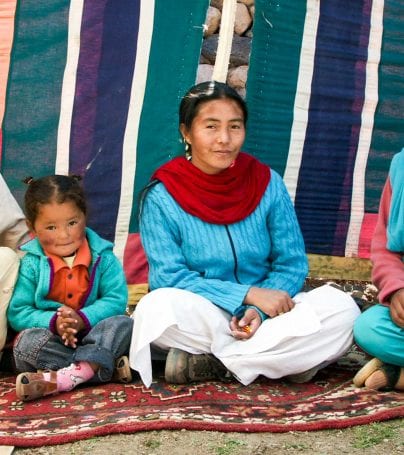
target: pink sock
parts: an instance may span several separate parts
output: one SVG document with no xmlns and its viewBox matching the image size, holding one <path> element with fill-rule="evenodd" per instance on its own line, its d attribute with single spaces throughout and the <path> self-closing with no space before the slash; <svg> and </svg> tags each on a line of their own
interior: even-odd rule
<svg viewBox="0 0 404 455">
<path fill-rule="evenodd" d="M 69 366 L 64 368 L 57 371 L 57 388 L 59 392 L 70 391 L 78 385 L 87 381 L 93 377 L 95 373 L 88 362 L 82 361 L 77 363 L 73 363 Z M 43 373 L 46 380 L 50 380 L 50 373 Z"/>
</svg>

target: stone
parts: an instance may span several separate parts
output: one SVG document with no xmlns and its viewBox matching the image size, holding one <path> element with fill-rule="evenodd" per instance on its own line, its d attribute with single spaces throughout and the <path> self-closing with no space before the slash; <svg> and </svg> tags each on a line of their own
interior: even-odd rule
<svg viewBox="0 0 404 455">
<path fill-rule="evenodd" d="M 230 60 L 230 65 L 231 67 L 244 65 L 248 65 L 250 56 L 251 48 L 251 38 L 246 37 L 242 37 L 235 35 L 233 39 Z"/>
<path fill-rule="evenodd" d="M 246 89 L 244 88 L 235 88 L 235 89 L 240 96 L 244 99 L 245 99 L 246 95 Z"/>
<path fill-rule="evenodd" d="M 210 36 L 205 39 L 204 40 L 202 45 L 201 54 L 205 60 L 206 61 L 212 64 L 214 64 L 217 50 L 218 40 L 218 34 L 213 34 L 215 35 Z"/>
<path fill-rule="evenodd" d="M 227 78 L 227 83 L 234 88 L 240 89 L 241 88 L 245 88 L 247 79 L 248 67 L 248 65 L 243 65 L 241 66 L 229 69 L 229 70 Z"/>
<path fill-rule="evenodd" d="M 242 35 L 251 27 L 252 21 L 249 11 L 246 5 L 242 3 L 237 3 L 235 22 L 234 27 L 234 31 L 237 35 L 241 36 Z"/>
<path fill-rule="evenodd" d="M 212 76 L 214 67 L 213 65 L 205 64 L 199 64 L 198 67 L 196 81 L 197 84 L 203 82 L 209 81 L 212 80 Z"/>
<path fill-rule="evenodd" d="M 210 64 L 209 60 L 207 59 L 202 55 L 200 55 L 199 63 L 202 64 Z"/>
<path fill-rule="evenodd" d="M 247 30 L 247 32 L 245 32 L 244 36 L 247 37 L 252 38 L 253 36 L 253 31 L 254 30 L 251 29 Z"/>
<path fill-rule="evenodd" d="M 209 7 L 208 10 L 205 22 L 204 36 L 205 38 L 212 35 L 217 32 L 220 26 L 221 16 L 221 11 L 214 7 Z"/>
<path fill-rule="evenodd" d="M 233 38 L 229 67 L 234 67 L 244 65 L 248 65 L 251 48 L 251 38 L 247 37 L 241 37 L 235 34 Z M 217 51 L 218 39 L 219 34 L 214 34 L 204 40 L 202 47 L 202 55 L 205 60 L 209 61 L 210 64 L 214 65 Z"/>
<path fill-rule="evenodd" d="M 255 0 L 237 0 L 239 4 L 240 3 L 250 7 L 251 6 L 253 6 L 255 2 Z"/>
<path fill-rule="evenodd" d="M 211 0 L 210 4 L 211 6 L 216 8 L 220 10 L 221 11 L 222 11 L 223 5 L 223 0 Z"/>
</svg>

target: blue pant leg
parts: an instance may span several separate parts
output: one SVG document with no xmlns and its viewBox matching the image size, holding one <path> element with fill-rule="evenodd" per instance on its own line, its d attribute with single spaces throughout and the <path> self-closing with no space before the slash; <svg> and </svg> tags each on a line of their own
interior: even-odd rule
<svg viewBox="0 0 404 455">
<path fill-rule="evenodd" d="M 115 316 L 102 321 L 93 328 L 82 340 L 79 346 L 75 349 L 64 345 L 60 337 L 46 329 L 36 328 L 24 330 L 18 336 L 13 349 L 14 358 L 17 370 L 21 372 L 34 371 L 41 369 L 57 370 L 69 366 L 72 362 L 85 361 L 97 363 L 101 367 L 93 380 L 104 382 L 110 380 L 113 372 L 115 361 L 119 357 L 128 353 L 129 349 L 132 330 L 133 320 L 126 316 Z"/>
<path fill-rule="evenodd" d="M 80 346 L 75 350 L 74 357 L 74 362 L 84 361 L 93 362 L 101 366 L 93 379 L 95 381 L 105 382 L 110 380 L 112 376 L 116 359 L 123 355 L 127 355 L 129 351 L 133 323 L 133 319 L 127 316 L 120 315 L 108 318 L 103 320 L 93 327 L 89 333 L 82 339 Z"/>
<path fill-rule="evenodd" d="M 404 329 L 396 325 L 391 319 L 389 307 L 381 305 L 376 305 L 371 307 L 363 313 L 355 320 L 354 327 L 354 337 L 357 344 L 365 351 L 372 356 L 376 357 L 384 362 L 404 367 Z"/>
<path fill-rule="evenodd" d="M 16 367 L 19 372 L 35 371 L 38 369 L 58 370 L 71 364 L 73 360 L 74 349 L 64 345 L 60 337 L 46 329 L 40 328 L 32 328 L 20 332 L 14 344 L 13 353 Z"/>
</svg>

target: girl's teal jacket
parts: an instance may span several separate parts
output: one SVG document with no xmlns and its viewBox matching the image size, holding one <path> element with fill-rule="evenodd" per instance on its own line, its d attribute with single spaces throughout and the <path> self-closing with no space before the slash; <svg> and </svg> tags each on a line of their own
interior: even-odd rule
<svg viewBox="0 0 404 455">
<path fill-rule="evenodd" d="M 21 246 L 21 250 L 26 251 L 26 255 L 22 258 L 18 278 L 8 310 L 8 320 L 12 328 L 17 331 L 36 327 L 49 329 L 55 333 L 56 311 L 63 304 L 47 299 L 53 278 L 53 269 L 50 262 L 36 238 Z M 126 280 L 121 264 L 112 251 L 112 243 L 103 239 L 88 227 L 86 233 L 92 257 L 91 264 L 89 268 L 90 279 L 88 292 L 84 298 L 78 313 L 85 323 L 87 331 L 102 320 L 112 316 L 124 314 L 126 309 L 128 293 Z"/>
</svg>

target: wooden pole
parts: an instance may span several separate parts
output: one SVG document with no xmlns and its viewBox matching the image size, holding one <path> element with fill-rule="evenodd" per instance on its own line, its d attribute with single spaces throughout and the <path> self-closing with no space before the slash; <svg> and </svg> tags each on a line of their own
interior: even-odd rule
<svg viewBox="0 0 404 455">
<path fill-rule="evenodd" d="M 232 44 L 237 3 L 237 0 L 224 0 L 223 4 L 221 22 L 220 30 L 219 34 L 218 45 L 212 79 L 219 82 L 226 82 Z"/>
</svg>

